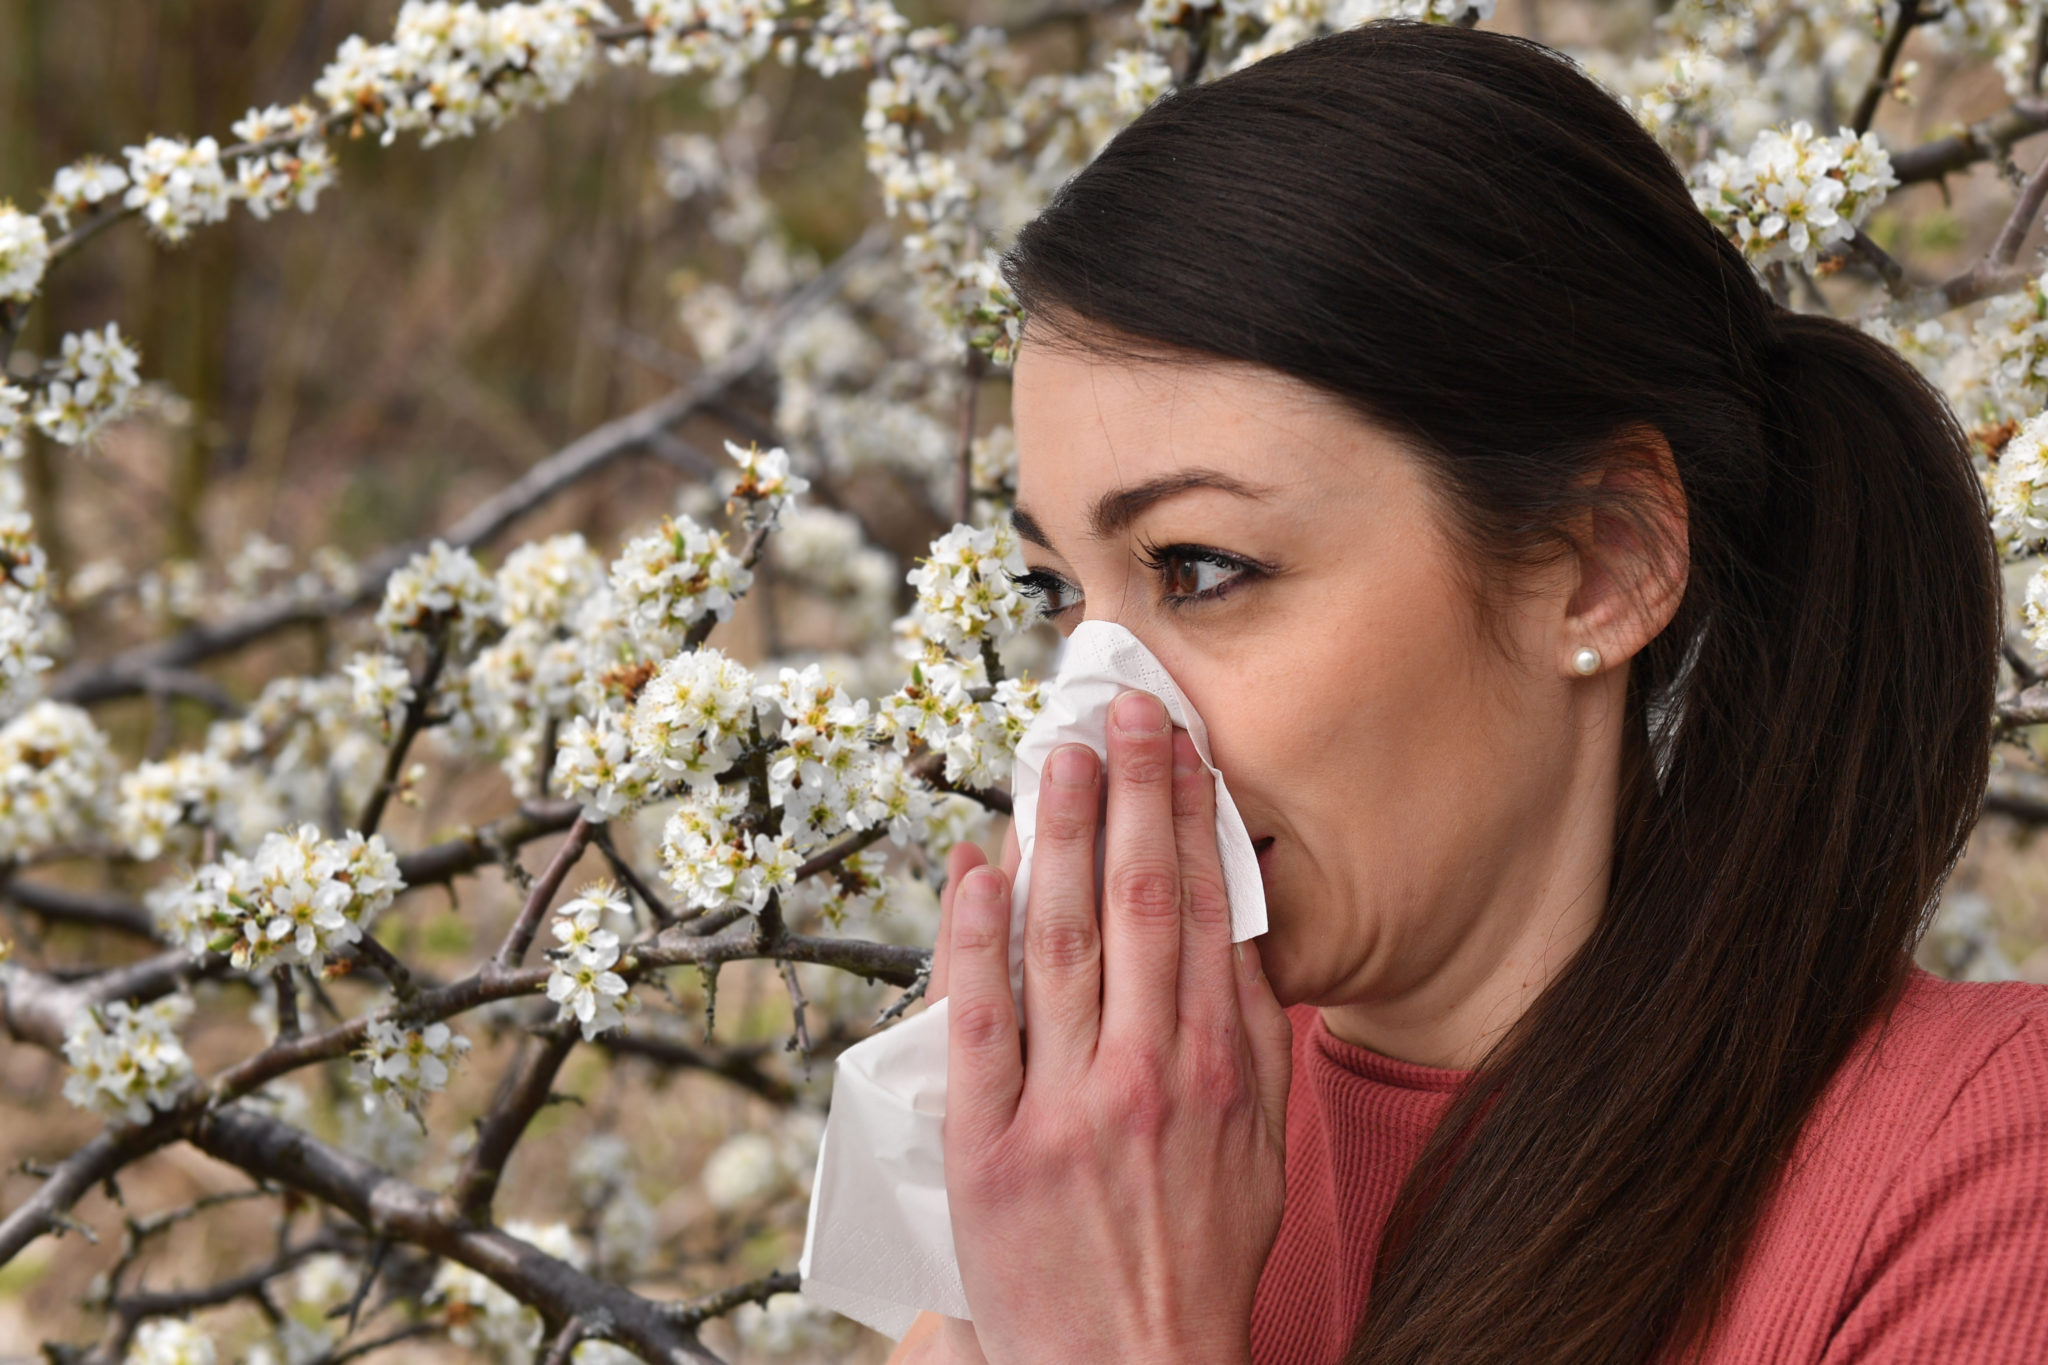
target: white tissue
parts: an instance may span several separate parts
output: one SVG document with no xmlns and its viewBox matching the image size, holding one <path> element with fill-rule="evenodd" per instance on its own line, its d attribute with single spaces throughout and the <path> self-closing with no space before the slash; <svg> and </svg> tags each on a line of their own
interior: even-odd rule
<svg viewBox="0 0 2048 1365">
<path fill-rule="evenodd" d="M 894 1338 L 902 1338 L 920 1309 L 962 1319 L 971 1318 L 955 1259 L 943 1170 L 948 1001 L 944 1001 L 844 1051 L 838 1058 L 832 1102 L 819 1154 L 799 1271 L 803 1296 Z M 1262 880 L 1251 839 L 1211 757 L 1205 727 L 1155 656 L 1129 630 L 1108 621 L 1086 621 L 1067 638 L 1055 677 L 1044 689 L 1042 709 L 1019 739 L 1013 781 L 1013 809 L 1021 859 L 1014 885 L 1010 941 L 1010 979 L 1022 1021 L 1022 955 L 1040 776 L 1045 759 L 1060 744 L 1083 741 L 1105 757 L 1109 705 L 1123 690 L 1135 688 L 1157 695 L 1174 724 L 1186 730 L 1215 783 L 1217 843 L 1230 907 L 1232 941 L 1256 937 L 1268 928 Z M 1098 902 L 1102 881 L 1103 845 L 1098 836 L 1096 867 Z"/>
</svg>

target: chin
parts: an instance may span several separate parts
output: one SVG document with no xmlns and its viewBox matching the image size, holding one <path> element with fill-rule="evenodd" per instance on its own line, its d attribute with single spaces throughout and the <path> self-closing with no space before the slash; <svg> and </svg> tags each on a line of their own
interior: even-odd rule
<svg viewBox="0 0 2048 1365">
<path fill-rule="evenodd" d="M 1300 1002 L 1303 997 L 1283 947 L 1276 940 L 1276 936 L 1269 927 L 1268 933 L 1255 937 L 1252 941 L 1259 951 L 1261 968 L 1279 1004 L 1284 1008 Z"/>
</svg>

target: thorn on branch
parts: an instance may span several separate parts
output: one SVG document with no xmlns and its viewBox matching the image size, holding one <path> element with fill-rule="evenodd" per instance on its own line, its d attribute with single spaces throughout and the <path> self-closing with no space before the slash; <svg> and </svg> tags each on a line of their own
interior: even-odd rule
<svg viewBox="0 0 2048 1365">
<path fill-rule="evenodd" d="M 891 1004 L 878 1014 L 873 1026 L 878 1028 L 901 1016 L 910 1005 L 923 998 L 929 985 L 931 964 L 927 961 L 918 971 L 910 986 Z"/>
<path fill-rule="evenodd" d="M 785 984 L 791 1001 L 794 1027 L 792 1036 L 784 1050 L 796 1050 L 802 1059 L 806 1076 L 808 1076 L 812 1045 L 806 1018 L 807 1001 L 802 991 L 795 964 L 784 960 L 777 960 L 777 969 Z"/>
<path fill-rule="evenodd" d="M 800 1276 L 794 1271 L 778 1271 L 755 1280 L 712 1294 L 678 1304 L 663 1305 L 663 1312 L 677 1327 L 694 1328 L 713 1318 L 722 1316 L 747 1303 L 763 1303 L 775 1294 L 800 1291 Z"/>
</svg>

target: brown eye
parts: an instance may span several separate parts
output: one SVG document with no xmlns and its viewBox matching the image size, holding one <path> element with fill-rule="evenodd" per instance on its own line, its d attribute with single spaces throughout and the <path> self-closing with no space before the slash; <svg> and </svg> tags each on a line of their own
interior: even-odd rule
<svg viewBox="0 0 2048 1365">
<path fill-rule="evenodd" d="M 1160 552 L 1153 560 L 1154 569 L 1161 574 L 1163 595 L 1170 600 L 1185 601 L 1220 597 L 1238 581 L 1251 575 L 1249 566 L 1216 552 L 1186 547 L 1173 547 Z"/>
</svg>

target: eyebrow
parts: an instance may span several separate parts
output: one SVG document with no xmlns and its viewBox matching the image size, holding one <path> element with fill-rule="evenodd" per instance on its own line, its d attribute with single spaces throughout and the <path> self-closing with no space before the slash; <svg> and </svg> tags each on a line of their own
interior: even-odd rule
<svg viewBox="0 0 2048 1365">
<path fill-rule="evenodd" d="M 1251 484 L 1220 470 L 1197 468 L 1175 472 L 1106 493 L 1096 500 L 1089 517 L 1089 537 L 1098 540 L 1110 538 L 1155 504 L 1184 493 L 1200 489 L 1214 489 L 1254 500 L 1264 500 L 1273 490 L 1267 486 Z M 1021 503 L 1011 510 L 1011 525 L 1022 538 L 1046 549 L 1056 551 L 1042 525 Z"/>
</svg>

